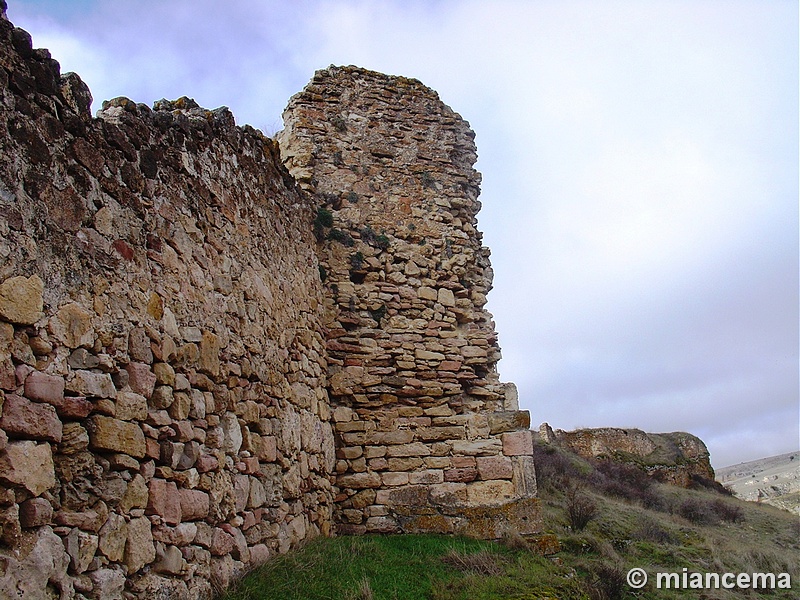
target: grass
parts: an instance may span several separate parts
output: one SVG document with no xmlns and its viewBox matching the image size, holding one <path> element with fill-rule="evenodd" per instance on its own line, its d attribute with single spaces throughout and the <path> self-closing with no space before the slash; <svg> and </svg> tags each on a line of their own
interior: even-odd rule
<svg viewBox="0 0 800 600">
<path fill-rule="evenodd" d="M 538 555 L 536 541 L 513 535 L 498 543 L 459 537 L 428 535 L 346 537 L 314 540 L 301 549 L 279 557 L 249 575 L 222 598 L 226 600 L 555 600 L 590 600 L 694 598 L 721 600 L 764 598 L 788 599 L 800 597 L 800 518 L 770 506 L 744 502 L 703 485 L 689 491 L 640 479 L 637 474 L 606 465 L 592 464 L 564 451 L 548 449 L 546 455 L 536 457 L 546 534 L 557 538 L 561 551 L 547 557 Z M 656 572 L 745 573 L 761 572 L 790 573 L 794 590 L 658 590 L 651 584 L 634 592 L 624 580 L 628 569 L 642 566 L 653 580 Z M 569 511 L 576 489 L 596 507 L 595 515 L 579 530 L 571 526 Z"/>
</svg>

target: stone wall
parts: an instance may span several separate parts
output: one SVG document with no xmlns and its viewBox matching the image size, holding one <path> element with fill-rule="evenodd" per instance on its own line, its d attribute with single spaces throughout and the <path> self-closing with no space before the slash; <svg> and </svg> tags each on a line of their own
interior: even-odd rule
<svg viewBox="0 0 800 600">
<path fill-rule="evenodd" d="M 91 93 L 76 74 L 64 74 L 46 50 L 33 50 L 29 34 L 11 25 L 0 2 L 0 360 L 0 597 L 35 599 L 208 598 L 244 571 L 317 535 L 427 531 L 495 538 L 510 530 L 529 534 L 540 527 L 528 413 L 518 411 L 514 387 L 499 383 L 497 335 L 484 303 L 492 281 L 487 252 L 476 229 L 479 184 L 473 135 L 466 123 L 419 82 L 352 68 L 322 70 L 288 107 L 281 146 L 250 127 L 237 127 L 228 109 L 205 110 L 188 98 L 147 106 L 119 97 L 90 116 Z"/>
<path fill-rule="evenodd" d="M 500 384 L 495 367 L 500 355 L 491 315 L 484 309 L 492 278 L 489 255 L 476 228 L 480 176 L 472 167 L 477 158 L 473 132 L 462 118 L 441 102 L 436 93 L 415 80 L 388 76 L 354 67 L 333 67 L 317 72 L 309 86 L 292 98 L 284 114 L 285 130 L 279 134 L 281 153 L 290 172 L 317 202 L 316 234 L 325 289 L 329 387 L 337 438 L 337 531 L 350 533 L 440 531 L 499 538 L 509 528 L 526 534 L 539 528 L 529 414 L 518 410 L 515 387 Z"/>
<path fill-rule="evenodd" d="M 313 209 L 280 163 L 276 144 L 253 129 L 236 127 L 228 109 L 205 111 L 186 99 L 157 103 L 155 110 L 122 98 L 106 104 L 95 120 L 89 114 L 90 93 L 75 74 L 63 75 L 45 50 L 32 50 L 29 35 L 0 18 L 0 333 L 0 598 L 120 598 L 123 589 L 137 597 L 201 598 L 228 584 L 237 573 L 314 535 L 331 533 L 335 450 L 326 385 L 326 352 L 321 325 L 323 302 L 312 229 Z"/>
</svg>

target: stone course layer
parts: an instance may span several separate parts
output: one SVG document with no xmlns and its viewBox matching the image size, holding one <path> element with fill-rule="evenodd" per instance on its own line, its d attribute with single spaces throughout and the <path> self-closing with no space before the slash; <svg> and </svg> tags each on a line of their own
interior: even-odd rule
<svg viewBox="0 0 800 600">
<path fill-rule="evenodd" d="M 0 598 L 83 600 L 210 598 L 242 573 L 314 536 L 371 532 L 458 532 L 492 539 L 510 530 L 529 534 L 540 527 L 528 413 L 518 411 L 513 387 L 499 383 L 495 368 L 499 353 L 491 316 L 483 309 L 492 276 L 476 227 L 478 180 L 472 131 L 433 92 L 415 81 L 349 68 L 322 70 L 288 107 L 281 145 L 251 127 L 237 127 L 228 109 L 205 110 L 188 98 L 156 102 L 153 108 L 120 97 L 105 103 L 93 119 L 90 91 L 75 73 L 63 74 L 47 50 L 33 49 L 30 36 L 9 22 L 0 4 Z"/>
<path fill-rule="evenodd" d="M 335 506 L 337 531 L 346 533 L 439 531 L 493 538 L 511 530 L 529 534 L 538 528 L 529 413 L 518 411 L 515 386 L 500 384 L 495 367 L 500 355 L 491 315 L 484 309 L 492 278 L 488 248 L 482 247 L 476 221 L 480 176 L 472 167 L 477 158 L 473 131 L 433 91 L 412 78 L 393 77 L 354 67 L 332 67 L 317 72 L 310 85 L 291 99 L 284 115 L 285 128 L 279 135 L 281 155 L 290 172 L 318 204 L 315 228 L 325 293 L 329 388 L 337 441 L 336 483 L 339 490 Z"/>
</svg>

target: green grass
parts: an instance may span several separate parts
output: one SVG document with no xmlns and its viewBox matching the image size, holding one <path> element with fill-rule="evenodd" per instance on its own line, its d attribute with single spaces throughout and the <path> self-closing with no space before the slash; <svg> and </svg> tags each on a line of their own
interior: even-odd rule
<svg viewBox="0 0 800 600">
<path fill-rule="evenodd" d="M 624 491 L 598 479 L 591 465 L 576 463 L 572 469 L 561 458 L 576 462 L 575 456 L 549 456 L 536 464 L 546 476 L 539 477 L 545 533 L 558 537 L 562 550 L 550 558 L 537 555 L 533 541 L 514 536 L 503 542 L 488 542 L 459 537 L 428 535 L 346 537 L 314 540 L 303 548 L 277 558 L 251 574 L 221 598 L 228 600 L 586 600 L 700 598 L 723 600 L 762 598 L 788 599 L 800 597 L 800 518 L 773 507 L 740 501 L 706 489 L 686 490 L 655 483 L 642 494 L 641 483 Z M 652 585 L 635 592 L 626 585 L 624 575 L 632 567 L 644 567 L 653 579 L 656 572 L 714 572 L 719 573 L 790 572 L 794 589 L 769 592 L 745 590 L 658 590 Z M 579 482 L 598 508 L 595 518 L 579 533 L 568 528 L 566 489 Z M 701 506 L 711 507 L 721 499 L 742 511 L 738 521 L 694 522 L 680 515 L 680 507 L 689 500 Z M 553 468 L 547 476 L 549 459 Z"/>
</svg>

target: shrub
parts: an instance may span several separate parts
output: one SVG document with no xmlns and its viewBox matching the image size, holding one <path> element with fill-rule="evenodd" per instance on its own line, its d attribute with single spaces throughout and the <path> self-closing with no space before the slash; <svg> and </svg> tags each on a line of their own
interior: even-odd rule
<svg viewBox="0 0 800 600">
<path fill-rule="evenodd" d="M 316 216 L 313 223 L 315 236 L 319 242 L 324 238 L 324 229 L 333 226 L 333 213 L 324 207 L 318 207 Z"/>
<path fill-rule="evenodd" d="M 597 507 L 593 500 L 586 494 L 580 486 L 574 485 L 567 491 L 566 502 L 566 511 L 570 526 L 573 531 L 581 531 L 597 516 Z"/>
<path fill-rule="evenodd" d="M 678 514 L 684 518 L 695 524 L 710 525 L 718 522 L 719 518 L 714 509 L 712 504 L 693 498 L 688 498 L 679 505 L 677 510 Z"/>
<path fill-rule="evenodd" d="M 713 510 L 721 520 L 728 522 L 737 523 L 744 520 L 744 513 L 741 507 L 732 504 L 721 499 L 718 499 L 713 501 L 711 505 Z"/>
<path fill-rule="evenodd" d="M 654 520 L 647 518 L 642 521 L 637 529 L 632 534 L 635 539 L 652 542 L 660 544 L 669 544 L 674 542 L 674 538 L 667 530 L 663 528 Z"/>
</svg>

